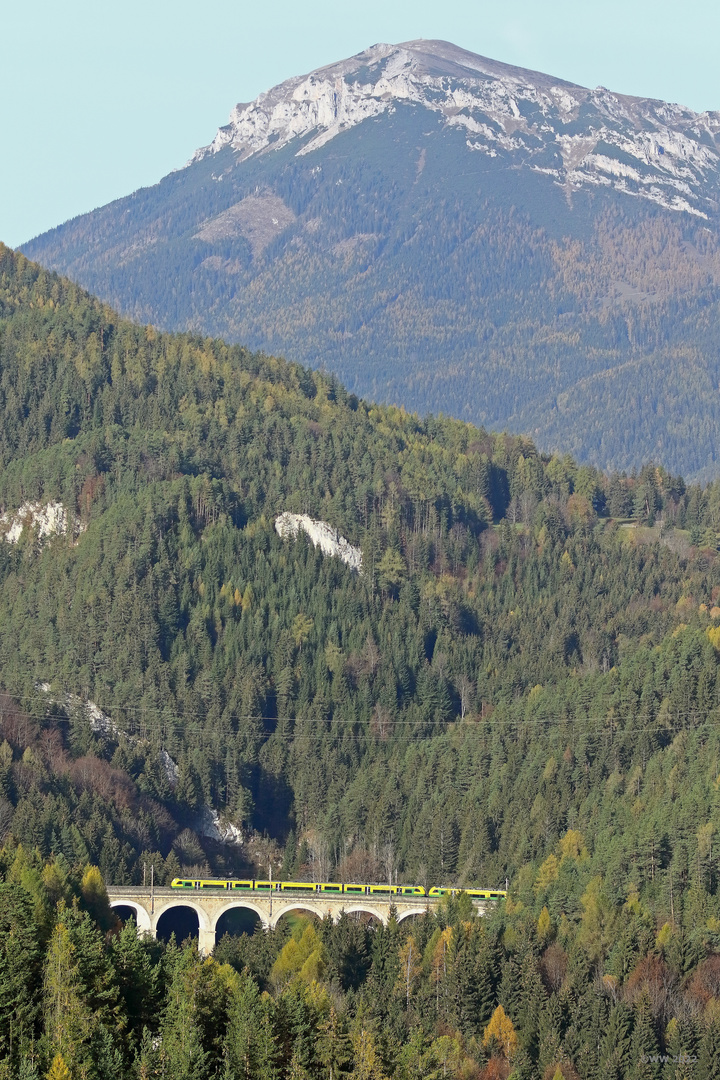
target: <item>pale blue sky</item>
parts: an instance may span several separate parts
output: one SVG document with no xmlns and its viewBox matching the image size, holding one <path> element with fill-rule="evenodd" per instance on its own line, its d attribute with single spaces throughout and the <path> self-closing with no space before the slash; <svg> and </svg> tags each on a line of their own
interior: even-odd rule
<svg viewBox="0 0 720 1080">
<path fill-rule="evenodd" d="M 91 0 L 36 0 L 31 4 L 6 0 L 0 22 L 0 239 L 14 246 L 49 227 L 157 180 L 185 162 L 195 148 L 210 141 L 236 101 L 247 101 L 284 79 L 353 54 L 374 43 L 438 37 L 494 59 L 540 70 L 581 84 L 680 102 L 697 110 L 720 109 L 719 46 L 720 16 L 716 2 L 686 0 L 682 6 L 662 0 L 513 0 L 506 2 L 426 0 L 362 0 L 354 5 L 328 1 L 249 3 L 240 0 L 121 0 L 120 4 Z"/>
</svg>

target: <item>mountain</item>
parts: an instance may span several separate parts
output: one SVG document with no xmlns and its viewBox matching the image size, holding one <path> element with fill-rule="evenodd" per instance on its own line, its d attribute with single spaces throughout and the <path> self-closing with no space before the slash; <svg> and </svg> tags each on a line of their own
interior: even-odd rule
<svg viewBox="0 0 720 1080">
<path fill-rule="evenodd" d="M 67 223 L 24 245 L 26 254 L 69 275 L 132 317 L 163 327 L 210 333 L 333 371 L 355 392 L 424 413 L 431 409 L 496 428 L 529 432 L 545 450 L 561 449 L 606 468 L 631 469 L 652 458 L 692 478 L 717 476 L 720 366 L 717 336 L 719 292 L 720 113 L 697 114 L 673 104 L 593 90 L 479 57 L 443 41 L 375 46 L 352 58 L 286 82 L 235 110 L 213 141 L 158 184 Z"/>
</svg>

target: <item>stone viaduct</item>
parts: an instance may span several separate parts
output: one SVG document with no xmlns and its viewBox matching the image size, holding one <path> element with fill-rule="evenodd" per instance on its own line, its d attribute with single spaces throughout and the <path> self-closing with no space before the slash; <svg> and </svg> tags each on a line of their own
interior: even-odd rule
<svg viewBox="0 0 720 1080">
<path fill-rule="evenodd" d="M 129 909 L 133 912 L 139 934 L 145 933 L 156 938 L 160 917 L 174 908 L 190 908 L 197 915 L 199 927 L 198 950 L 207 955 L 214 947 L 218 922 L 224 913 L 237 907 L 256 913 L 264 930 L 274 928 L 281 917 L 291 911 L 308 912 L 320 918 L 331 917 L 337 922 L 341 913 L 367 913 L 387 926 L 392 906 L 396 909 L 398 922 L 413 915 L 420 915 L 440 901 L 427 897 L 399 897 L 386 898 L 376 895 L 348 896 L 320 893 L 310 890 L 304 893 L 239 894 L 222 890 L 190 890 L 121 886 L 109 886 L 107 890 L 111 907 Z M 488 903 L 474 899 L 473 904 L 480 914 L 484 914 Z"/>
</svg>

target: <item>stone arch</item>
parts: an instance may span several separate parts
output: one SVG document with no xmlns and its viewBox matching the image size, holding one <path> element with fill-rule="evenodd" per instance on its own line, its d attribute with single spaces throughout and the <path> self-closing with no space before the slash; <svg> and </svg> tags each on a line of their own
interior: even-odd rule
<svg viewBox="0 0 720 1080">
<path fill-rule="evenodd" d="M 212 922 L 211 928 L 213 933 L 216 933 L 220 919 L 230 910 L 238 908 L 248 910 L 257 915 L 261 925 L 264 930 L 268 929 L 271 924 L 258 907 L 247 900 L 236 900 L 224 905 Z"/>
<path fill-rule="evenodd" d="M 269 921 L 269 926 L 274 929 L 277 925 L 279 920 L 285 915 L 293 911 L 303 911 L 312 915 L 321 920 L 326 913 L 321 910 L 316 906 L 306 903 L 301 900 L 289 902 L 283 906 L 281 910 L 274 912 Z"/>
<path fill-rule="evenodd" d="M 383 912 L 365 904 L 358 903 L 342 909 L 345 914 L 349 915 L 358 913 L 369 914 L 384 926 L 387 926 L 389 917 L 388 912 Z M 337 919 L 342 912 L 338 912 L 335 918 Z"/>
<path fill-rule="evenodd" d="M 428 909 L 426 906 L 420 907 L 411 907 L 407 910 L 398 911 L 396 918 L 397 922 L 400 923 L 405 919 L 412 916 L 421 916 L 425 914 Z"/>
<path fill-rule="evenodd" d="M 135 918 L 138 934 L 146 933 L 154 935 L 154 926 L 153 928 L 151 917 L 143 905 L 131 900 L 118 900 L 109 902 L 111 909 L 118 908 L 130 908 L 135 914 Z"/>
<path fill-rule="evenodd" d="M 156 905 L 156 910 L 153 919 L 154 929 L 156 930 L 160 918 L 171 910 L 178 908 L 188 908 L 194 911 L 198 918 L 199 932 L 211 930 L 211 923 L 207 913 L 201 905 L 184 896 L 178 896 L 176 901 L 174 897 L 160 907 Z"/>
</svg>

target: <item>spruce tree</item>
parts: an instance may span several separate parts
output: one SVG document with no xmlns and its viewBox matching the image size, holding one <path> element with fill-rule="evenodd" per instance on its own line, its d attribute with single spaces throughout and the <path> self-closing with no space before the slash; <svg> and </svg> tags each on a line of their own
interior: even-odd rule
<svg viewBox="0 0 720 1080">
<path fill-rule="evenodd" d="M 90 1042 L 97 1021 L 85 999 L 83 982 L 71 934 L 66 922 L 67 912 L 61 909 L 56 927 L 51 939 L 45 963 L 43 994 L 43 1006 L 45 1035 L 51 1054 L 59 1059 L 72 1072 L 87 1066 Z"/>
<path fill-rule="evenodd" d="M 631 1060 L 630 1077 L 634 1080 L 659 1080 L 662 1070 L 661 1066 L 658 1060 L 660 1052 L 648 990 L 644 988 L 634 1005 L 634 1024 L 631 1047 Z"/>
<path fill-rule="evenodd" d="M 175 1080 L 206 1080 L 209 1074 L 209 1053 L 204 1049 L 197 1008 L 197 995 L 200 960 L 195 949 L 190 946 L 180 950 L 173 964 L 172 976 L 166 995 L 166 1003 L 160 1026 L 161 1050 L 161 1069 Z"/>
<path fill-rule="evenodd" d="M 41 970 L 39 940 L 39 929 L 35 920 L 32 901 L 21 885 L 6 883 L 0 885 L 0 1057 L 11 1058 L 11 1041 L 13 1044 L 13 1058 L 35 1036 L 38 1013 L 38 993 L 41 983 Z"/>
<path fill-rule="evenodd" d="M 631 1059 L 631 1043 L 632 1015 L 628 1006 L 623 1003 L 619 1003 L 612 1008 L 608 1020 L 607 1029 L 603 1041 L 598 1068 L 601 1075 L 608 1080 L 625 1080 L 626 1071 Z"/>
<path fill-rule="evenodd" d="M 335 1008 L 331 1005 L 328 1017 L 319 1025 L 318 1034 L 318 1047 L 317 1056 L 320 1063 L 327 1072 L 327 1080 L 338 1080 L 346 1070 L 348 1065 L 352 1058 L 352 1045 L 350 1037 L 346 1032 Z"/>
<path fill-rule="evenodd" d="M 706 1027 L 701 1039 L 699 1049 L 699 1059 L 697 1063 L 697 1077 L 715 1077 L 720 1076 L 720 1017 L 714 1009 L 709 1016 Z"/>
</svg>

